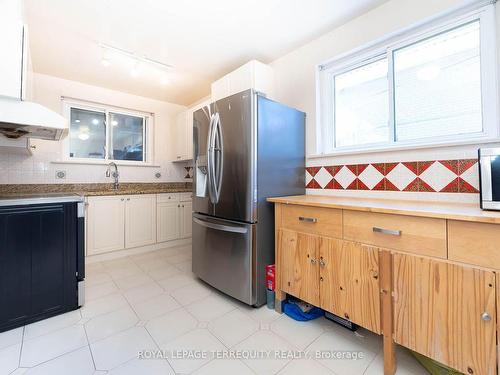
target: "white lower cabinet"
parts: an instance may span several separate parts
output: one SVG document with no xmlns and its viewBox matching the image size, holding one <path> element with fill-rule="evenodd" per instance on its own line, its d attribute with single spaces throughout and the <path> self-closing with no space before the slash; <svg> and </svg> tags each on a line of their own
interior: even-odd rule
<svg viewBox="0 0 500 375">
<path fill-rule="evenodd" d="M 191 193 L 173 193 L 171 194 L 147 194 L 118 196 L 96 196 L 87 198 L 88 207 L 86 220 L 87 256 L 132 248 L 147 246 L 183 238 L 189 238 L 191 234 L 191 214 L 192 208 Z"/>
<path fill-rule="evenodd" d="M 156 195 L 152 194 L 145 194 L 141 195 L 137 195 L 127 196 L 125 202 L 125 247 L 130 248 L 150 245 L 156 243 Z"/>
<path fill-rule="evenodd" d="M 180 237 L 183 238 L 192 237 L 192 201 L 185 201 L 180 203 Z"/>
<path fill-rule="evenodd" d="M 179 203 L 177 202 L 172 202 L 168 203 L 157 203 L 157 242 L 163 242 L 179 238 L 179 229 L 180 225 L 178 217 Z"/>
<path fill-rule="evenodd" d="M 125 247 L 125 198 L 122 196 L 100 196 L 96 197 L 89 197 L 87 201 L 88 207 L 86 223 L 87 229 L 87 254 L 91 255 L 124 249 Z"/>
</svg>

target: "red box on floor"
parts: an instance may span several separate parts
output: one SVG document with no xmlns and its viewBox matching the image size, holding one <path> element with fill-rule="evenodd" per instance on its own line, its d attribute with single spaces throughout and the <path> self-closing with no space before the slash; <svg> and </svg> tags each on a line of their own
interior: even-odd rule
<svg viewBox="0 0 500 375">
<path fill-rule="evenodd" d="M 267 265 L 266 268 L 266 283 L 267 289 L 271 290 L 275 290 L 275 265 L 273 264 L 271 265 Z"/>
</svg>

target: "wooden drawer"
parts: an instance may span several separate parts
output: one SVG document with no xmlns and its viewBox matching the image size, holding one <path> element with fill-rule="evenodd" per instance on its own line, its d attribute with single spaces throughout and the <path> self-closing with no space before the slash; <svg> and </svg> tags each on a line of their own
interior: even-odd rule
<svg viewBox="0 0 500 375">
<path fill-rule="evenodd" d="M 470 264 L 491 268 L 500 269 L 500 253 L 499 249 L 500 241 L 500 225 L 496 224 L 479 223 L 471 222 L 448 220 L 448 251 L 449 259 Z"/>
<path fill-rule="evenodd" d="M 296 205 L 283 205 L 282 212 L 282 227 L 288 229 L 300 232 L 338 238 L 342 238 L 342 210 L 336 209 L 312 207 Z"/>
<path fill-rule="evenodd" d="M 396 250 L 446 259 L 447 255 L 446 232 L 446 220 L 442 219 L 427 218 L 419 217 L 344 210 L 344 238 L 350 240 L 354 241 Z"/>
<path fill-rule="evenodd" d="M 159 193 L 161 194 L 157 194 L 157 203 L 163 203 L 174 202 L 179 201 L 179 194 L 177 193 Z"/>
</svg>

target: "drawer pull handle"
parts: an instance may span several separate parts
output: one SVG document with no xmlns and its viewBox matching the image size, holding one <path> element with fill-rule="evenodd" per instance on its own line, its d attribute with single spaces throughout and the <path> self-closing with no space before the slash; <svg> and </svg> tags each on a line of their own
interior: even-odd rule
<svg viewBox="0 0 500 375">
<path fill-rule="evenodd" d="M 310 262 L 312 265 L 316 264 L 316 259 L 312 258 L 311 257 Z"/>
<path fill-rule="evenodd" d="M 484 321 L 491 321 L 491 317 L 489 313 L 485 312 L 481 315 L 481 319 Z"/>
<path fill-rule="evenodd" d="M 317 222 L 317 218 L 304 217 L 300 216 L 299 219 L 299 221 L 312 223 L 316 223 Z"/>
<path fill-rule="evenodd" d="M 324 268 L 326 265 L 325 261 L 322 259 L 321 258 L 319 262 L 320 266 L 320 267 Z"/>
<path fill-rule="evenodd" d="M 378 233 L 390 235 L 395 236 L 401 236 L 402 232 L 401 230 L 394 230 L 381 228 L 377 227 L 373 227 L 373 232 Z"/>
</svg>

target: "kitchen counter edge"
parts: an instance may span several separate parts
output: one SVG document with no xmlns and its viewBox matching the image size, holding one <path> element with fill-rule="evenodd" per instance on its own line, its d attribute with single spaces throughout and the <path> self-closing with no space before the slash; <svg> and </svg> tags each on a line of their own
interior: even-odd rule
<svg viewBox="0 0 500 375">
<path fill-rule="evenodd" d="M 402 200 L 336 197 L 317 195 L 301 195 L 297 196 L 273 197 L 267 198 L 268 202 L 316 207 L 343 209 L 388 214 L 446 219 L 453 220 L 500 224 L 500 212 L 481 210 L 479 204 L 433 202 L 427 201 Z"/>
</svg>

